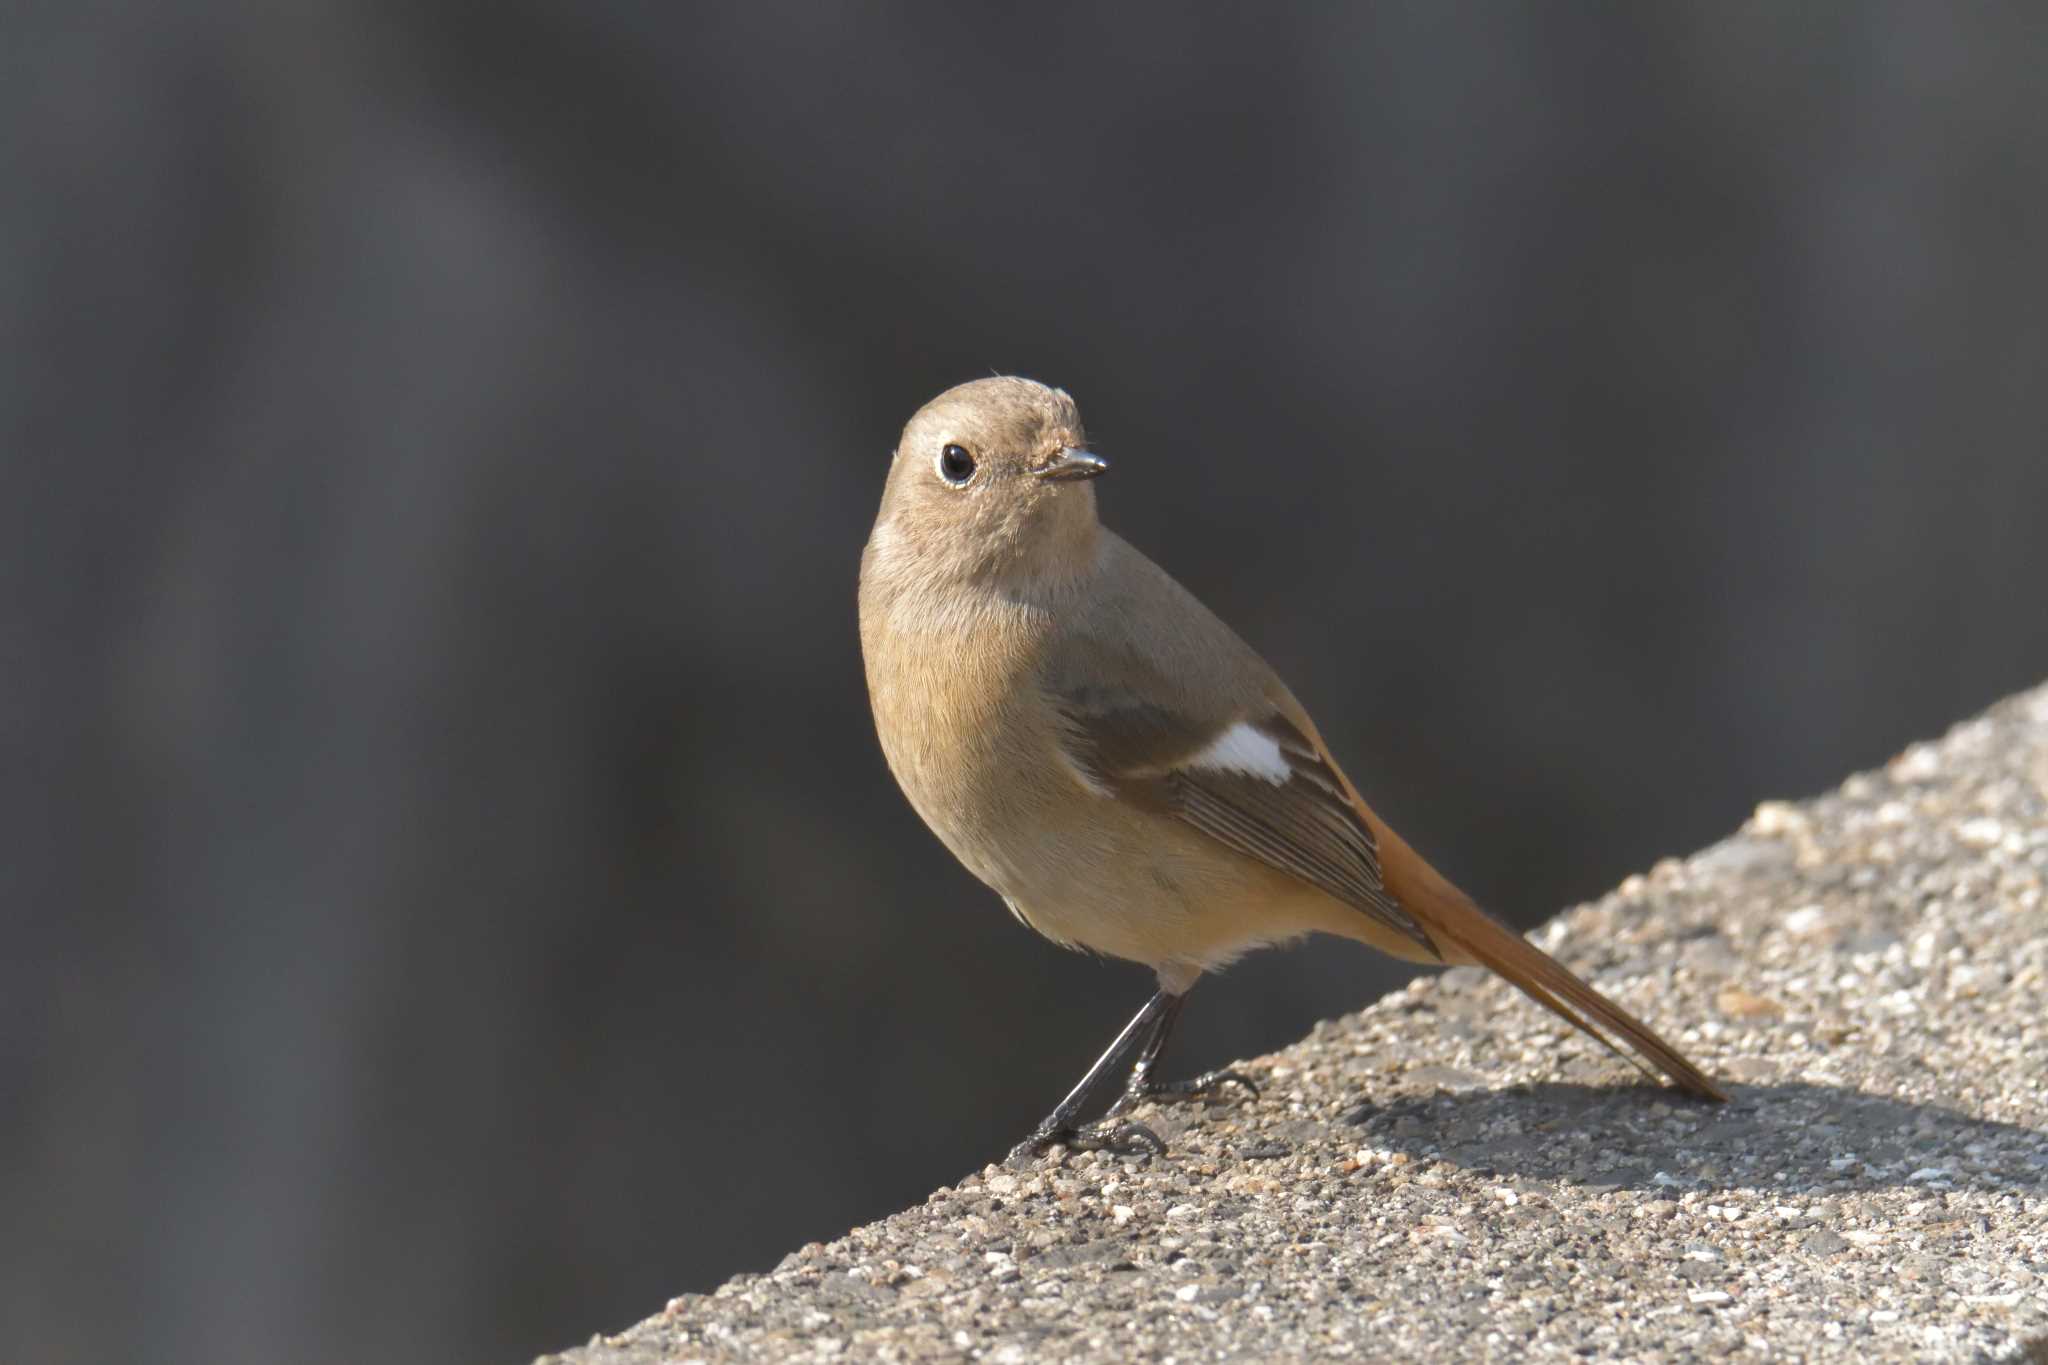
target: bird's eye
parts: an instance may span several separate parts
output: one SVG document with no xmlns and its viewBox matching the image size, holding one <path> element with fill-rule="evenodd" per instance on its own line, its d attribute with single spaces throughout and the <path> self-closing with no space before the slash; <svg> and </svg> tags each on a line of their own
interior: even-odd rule
<svg viewBox="0 0 2048 1365">
<path fill-rule="evenodd" d="M 976 463 L 972 455 L 963 447 L 957 444 L 947 444 L 942 448 L 937 465 L 938 471 L 945 481 L 955 486 L 963 486 L 971 480 L 976 470 Z"/>
</svg>

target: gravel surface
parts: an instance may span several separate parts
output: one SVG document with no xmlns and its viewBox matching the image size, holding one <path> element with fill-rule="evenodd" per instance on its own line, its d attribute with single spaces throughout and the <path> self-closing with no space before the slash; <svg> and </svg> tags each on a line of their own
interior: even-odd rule
<svg viewBox="0 0 2048 1365">
<path fill-rule="evenodd" d="M 2048 686 L 2023 695 L 1809 804 L 1765 803 L 1737 835 L 1689 860 L 1671 860 L 1538 931 L 1537 938 L 1731 1084 L 1733 1103 L 1709 1107 L 1662 1092 L 1476 968 L 1426 978 L 1280 1052 L 1239 1064 L 1265 1088 L 1260 1101 L 1140 1111 L 1173 1148 L 1163 1160 L 1054 1152 L 1028 1165 L 986 1168 L 903 1213 L 793 1253 L 773 1271 L 675 1300 L 648 1322 L 550 1360 L 612 1365 L 701 1360 L 1256 1361 L 1302 1359 L 2048 1359 Z"/>
</svg>

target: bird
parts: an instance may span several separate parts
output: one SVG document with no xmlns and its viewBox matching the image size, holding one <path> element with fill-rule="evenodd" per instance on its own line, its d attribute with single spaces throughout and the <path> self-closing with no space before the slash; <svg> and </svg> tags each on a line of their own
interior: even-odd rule
<svg viewBox="0 0 2048 1365">
<path fill-rule="evenodd" d="M 1095 485 L 1110 465 L 1090 448 L 1076 402 L 1065 391 L 1019 376 L 994 376 L 948 388 L 911 416 L 892 455 L 878 514 L 862 554 L 858 595 L 861 649 L 874 720 L 885 760 L 912 807 L 947 849 L 1028 927 L 1054 942 L 1150 967 L 1157 989 L 1075 1087 L 1010 1154 L 1027 1158 L 1052 1148 L 1164 1154 L 1154 1130 L 1127 1117 L 1142 1101 L 1258 1096 L 1251 1078 L 1226 1070 L 1169 1083 L 1157 1068 L 1191 986 L 1250 951 L 1320 933 L 1351 939 L 1411 963 L 1483 965 L 1624 1059 L 1623 1043 L 1679 1091 L 1709 1101 L 1726 1099 L 1717 1083 L 1648 1027 L 1482 909 L 1428 863 L 1366 804 L 1296 697 L 1252 647 L 1168 573 L 1100 522 Z M 1097 1122 L 1080 1118 L 1134 1050 L 1123 1091 Z"/>
</svg>

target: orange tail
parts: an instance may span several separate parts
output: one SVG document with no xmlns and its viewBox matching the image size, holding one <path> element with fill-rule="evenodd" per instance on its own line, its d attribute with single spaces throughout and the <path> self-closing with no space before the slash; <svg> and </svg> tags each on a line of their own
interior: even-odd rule
<svg viewBox="0 0 2048 1365">
<path fill-rule="evenodd" d="M 1357 805 L 1377 837 L 1384 888 L 1446 948 L 1499 974 L 1539 1003 L 1626 1060 L 1633 1061 L 1608 1034 L 1627 1043 L 1679 1089 L 1707 1100 L 1724 1101 L 1727 1097 L 1713 1081 L 1655 1033 L 1538 948 L 1489 916 L 1426 862 L 1359 800 Z"/>
</svg>

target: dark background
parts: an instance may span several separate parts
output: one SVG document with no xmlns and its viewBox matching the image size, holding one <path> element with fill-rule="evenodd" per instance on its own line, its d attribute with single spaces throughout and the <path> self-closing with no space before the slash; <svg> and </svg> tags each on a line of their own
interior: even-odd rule
<svg viewBox="0 0 2048 1365">
<path fill-rule="evenodd" d="M 0 924 L 0 1317 L 15 1361 L 511 1360 L 576 1341 L 908 1202 L 996 1156 L 1050 1105 L 1149 989 L 1143 972 L 1043 946 L 949 860 L 896 794 L 870 732 L 854 627 L 855 567 L 900 423 L 939 388 L 999 370 L 1072 390 L 1114 470 L 1104 512 L 1269 654 L 1382 811 L 1488 903 L 1525 924 L 1729 830 L 1760 797 L 1810 793 L 2048 672 L 2048 389 L 2048 47 L 2041 10 L 1912 4 L 1317 8 L 687 6 L 13 5 L 0 44 Z M 1324 944 L 1251 961 L 1196 995 L 1179 1061 L 1189 1068 L 1273 1048 L 1400 979 L 1363 949 Z"/>
</svg>

